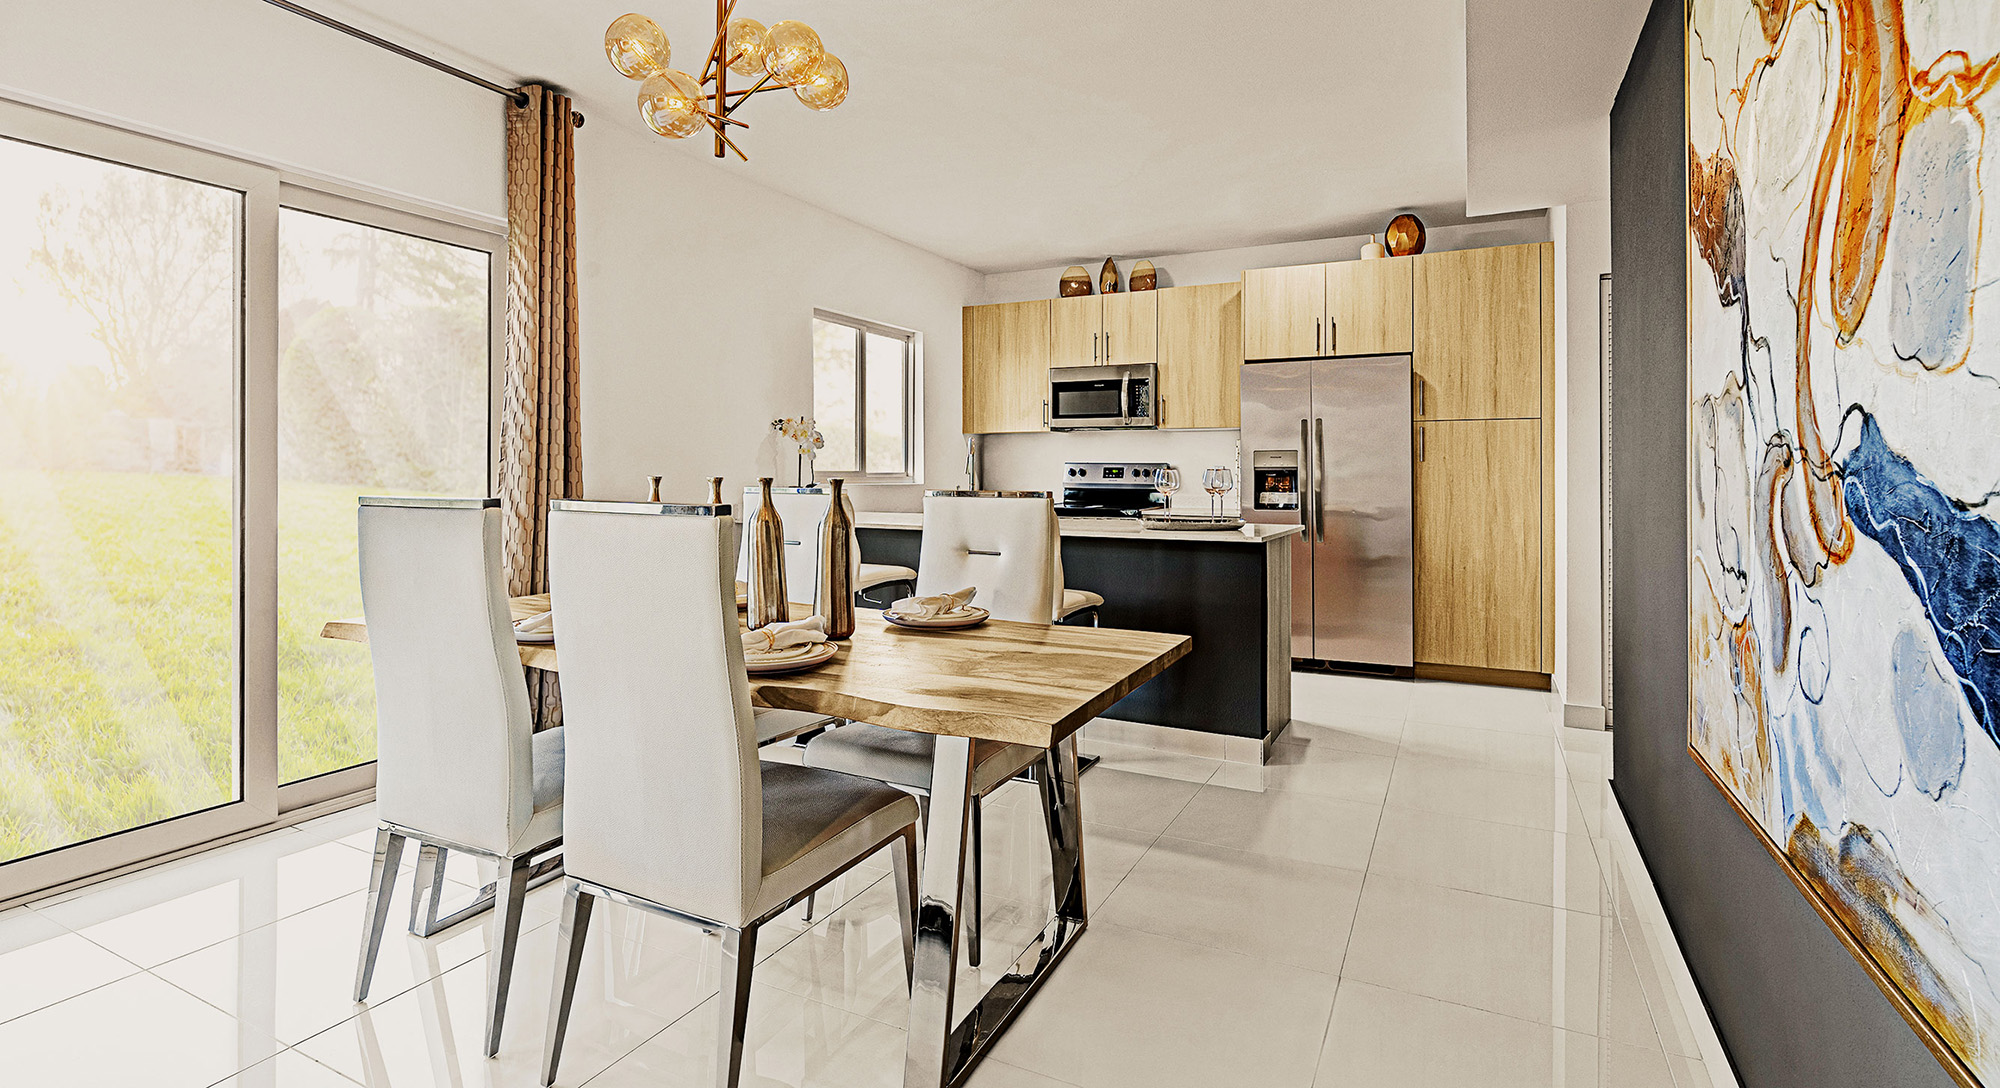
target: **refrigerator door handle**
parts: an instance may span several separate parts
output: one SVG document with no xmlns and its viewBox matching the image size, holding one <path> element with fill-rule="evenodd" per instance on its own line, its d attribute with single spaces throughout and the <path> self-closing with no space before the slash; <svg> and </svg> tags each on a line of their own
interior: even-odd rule
<svg viewBox="0 0 2000 1088">
<path fill-rule="evenodd" d="M 1323 494 L 1324 462 L 1324 422 L 1322 417 L 1315 420 L 1314 486 L 1313 490 L 1315 538 L 1317 542 L 1324 542 L 1324 498 Z"/>
<path fill-rule="evenodd" d="M 1314 487 L 1313 466 L 1310 457 L 1310 420 L 1303 418 L 1300 421 L 1300 460 L 1304 467 L 1299 506 L 1305 539 L 1308 543 L 1312 543 L 1314 528 L 1314 513 L 1312 504 L 1307 500 Z"/>
</svg>

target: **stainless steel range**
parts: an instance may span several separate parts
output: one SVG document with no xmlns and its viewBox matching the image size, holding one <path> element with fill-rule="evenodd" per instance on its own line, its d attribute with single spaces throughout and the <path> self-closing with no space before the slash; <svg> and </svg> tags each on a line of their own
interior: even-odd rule
<svg viewBox="0 0 2000 1088">
<path fill-rule="evenodd" d="M 1170 466 L 1163 463 L 1088 463 L 1074 462 L 1065 464 L 1060 500 L 1055 509 L 1058 516 L 1136 518 L 1147 511 L 1165 509 L 1168 499 L 1156 489 L 1160 471 Z"/>
</svg>

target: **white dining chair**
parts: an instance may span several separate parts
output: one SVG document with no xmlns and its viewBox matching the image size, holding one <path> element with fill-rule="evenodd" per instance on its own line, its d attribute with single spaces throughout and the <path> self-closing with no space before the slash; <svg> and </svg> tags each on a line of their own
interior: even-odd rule
<svg viewBox="0 0 2000 1088">
<path fill-rule="evenodd" d="M 362 497 L 358 509 L 360 582 L 377 698 L 377 829 L 354 998 L 366 1000 L 406 839 L 421 847 L 411 906 L 412 930 L 427 898 L 434 918 L 445 849 L 495 861 L 494 904 L 495 935 L 490 948 L 485 1054 L 497 1054 L 526 891 L 539 861 L 551 862 L 563 839 L 564 729 L 534 731 L 502 570 L 500 500 Z"/>
<path fill-rule="evenodd" d="M 926 493 L 916 592 L 921 596 L 977 587 L 976 603 L 997 619 L 1046 624 L 1060 618 L 1063 595 L 1058 525 L 1051 497 L 1045 492 L 932 492 Z M 849 724 L 820 733 L 805 746 L 806 765 L 878 779 L 921 797 L 927 823 L 935 741 L 928 736 L 866 724 Z M 974 744 L 975 763 L 966 910 L 967 952 L 970 965 L 980 965 L 981 806 L 978 800 L 1047 755 L 1041 748 L 981 740 Z"/>
<path fill-rule="evenodd" d="M 917 804 L 906 794 L 863 778 L 798 765 L 760 762 L 731 576 L 732 528 L 727 509 L 563 500 L 551 504 L 549 558 L 555 629 L 561 649 L 566 723 L 574 732 L 569 753 L 565 885 L 542 1083 L 554 1083 L 593 906 L 601 898 L 719 932 L 723 941 L 716 1084 L 733 1088 L 739 1078 L 758 927 L 884 847 L 892 848 L 906 978 L 913 962 Z"/>
</svg>

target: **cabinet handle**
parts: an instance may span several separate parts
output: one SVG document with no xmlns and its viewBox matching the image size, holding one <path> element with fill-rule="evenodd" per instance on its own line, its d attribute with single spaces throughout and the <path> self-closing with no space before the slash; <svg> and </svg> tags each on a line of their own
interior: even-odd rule
<svg viewBox="0 0 2000 1088">
<path fill-rule="evenodd" d="M 1104 362 L 1109 363 L 1111 352 L 1111 334 L 1107 331 L 1103 333 L 1104 349 Z"/>
<path fill-rule="evenodd" d="M 1093 362 L 1100 362 L 1100 346 L 1101 334 L 1093 334 Z"/>
<path fill-rule="evenodd" d="M 1315 355 L 1322 354 L 1322 319 L 1315 319 Z"/>
<path fill-rule="evenodd" d="M 1157 404 L 1155 426 L 1159 428 L 1165 428 L 1167 398 L 1160 397 Z"/>
<path fill-rule="evenodd" d="M 1050 418 L 1049 401 L 1045 398 L 1043 402 L 1043 426 L 1046 430 L 1050 422 Z"/>
<path fill-rule="evenodd" d="M 1420 375 L 1416 378 L 1418 390 L 1418 414 L 1421 418 L 1426 415 L 1425 404 L 1425 384 Z"/>
<path fill-rule="evenodd" d="M 1425 429 L 1420 426 L 1418 430 L 1419 438 L 1419 463 L 1425 460 Z"/>
<path fill-rule="evenodd" d="M 1337 354 L 1337 322 L 1329 319 L 1327 323 L 1327 343 L 1324 354 L 1331 355 Z"/>
</svg>

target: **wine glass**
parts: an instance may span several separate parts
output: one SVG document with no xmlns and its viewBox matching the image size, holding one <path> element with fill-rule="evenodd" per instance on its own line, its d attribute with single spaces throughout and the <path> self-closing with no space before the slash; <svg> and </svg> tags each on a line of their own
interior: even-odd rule
<svg viewBox="0 0 2000 1088">
<path fill-rule="evenodd" d="M 1207 469 L 1204 475 L 1204 488 L 1212 495 L 1211 504 L 1213 515 L 1219 519 L 1222 515 L 1222 497 L 1234 488 L 1233 472 L 1223 466 Z"/>
<path fill-rule="evenodd" d="M 1158 470 L 1155 479 L 1155 488 L 1164 495 L 1166 500 L 1167 511 L 1171 511 L 1174 495 L 1179 489 L 1182 483 L 1181 476 L 1177 468 L 1169 467 Z"/>
</svg>

